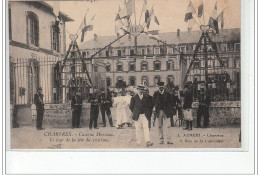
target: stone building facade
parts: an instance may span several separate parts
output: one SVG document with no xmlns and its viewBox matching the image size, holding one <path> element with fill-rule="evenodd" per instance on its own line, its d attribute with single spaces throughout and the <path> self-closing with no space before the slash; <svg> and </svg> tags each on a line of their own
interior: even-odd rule
<svg viewBox="0 0 260 175">
<path fill-rule="evenodd" d="M 163 81 L 167 83 L 172 82 L 176 85 L 180 85 L 182 79 L 180 61 L 180 55 L 178 50 L 184 53 L 184 57 L 187 61 L 187 69 L 191 61 L 192 55 L 201 35 L 201 31 L 190 31 L 184 32 L 176 31 L 178 32 L 162 33 L 158 35 L 159 39 L 167 43 L 167 45 L 159 42 L 150 38 L 144 34 L 139 35 L 137 39 L 137 48 L 136 50 L 134 38 L 128 35 L 122 38 L 103 51 L 97 54 L 94 58 L 105 63 L 107 67 L 107 85 L 113 88 L 118 79 L 122 79 L 132 86 L 146 81 L 151 93 L 156 89 L 156 85 L 158 81 Z M 224 63 L 225 70 L 230 74 L 230 78 L 235 82 L 240 81 L 240 29 L 221 29 L 219 35 L 210 34 L 211 39 L 217 44 L 218 50 L 220 57 Z M 93 39 L 85 42 L 80 45 L 83 57 L 88 58 L 99 50 L 118 38 L 120 36 L 100 36 L 94 35 Z M 217 62 L 209 59 L 209 66 L 219 66 Z M 201 61 L 197 66 L 201 69 L 206 62 Z"/>
</svg>

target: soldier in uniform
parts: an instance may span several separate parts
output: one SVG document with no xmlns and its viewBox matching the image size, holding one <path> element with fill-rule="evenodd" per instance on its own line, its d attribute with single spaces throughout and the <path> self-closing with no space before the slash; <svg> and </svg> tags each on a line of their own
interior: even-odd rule
<svg viewBox="0 0 260 175">
<path fill-rule="evenodd" d="M 72 97 L 71 105 L 72 111 L 72 128 L 79 128 L 80 126 L 80 119 L 82 111 L 82 96 L 80 90 L 79 88 L 75 94 L 75 91 Z"/>
<path fill-rule="evenodd" d="M 105 115 L 106 113 L 111 127 L 115 127 L 113 126 L 113 122 L 111 114 L 110 106 L 112 102 L 111 100 L 112 100 L 109 95 L 104 92 L 104 88 L 102 88 L 101 91 L 101 93 L 98 99 L 100 106 L 101 115 L 102 115 L 103 126 L 106 127 L 106 120 Z"/>
<path fill-rule="evenodd" d="M 197 114 L 197 128 L 200 128 L 201 126 L 201 118 L 202 114 L 204 118 L 204 122 L 203 127 L 206 128 L 208 127 L 209 123 L 209 111 L 210 99 L 206 93 L 203 87 L 202 89 L 201 87 L 199 99 L 199 104 Z"/>
<path fill-rule="evenodd" d="M 88 101 L 90 104 L 91 102 L 90 113 L 90 118 L 89 129 L 92 129 L 94 123 L 94 129 L 99 129 L 97 125 L 97 123 L 99 112 L 98 94 L 97 91 L 93 93 L 90 97 Z"/>
<path fill-rule="evenodd" d="M 42 88 L 40 87 L 39 86 L 38 91 L 34 96 L 34 103 L 36 107 L 37 116 L 36 123 L 37 130 L 42 130 L 45 128 L 42 128 L 42 124 L 44 112 L 44 106 L 43 99 Z"/>
<path fill-rule="evenodd" d="M 164 140 L 166 137 L 167 141 L 167 144 L 173 144 L 173 142 L 171 140 L 170 130 L 169 128 L 170 122 L 170 118 L 172 115 L 172 100 L 170 94 L 164 88 L 164 82 L 158 82 L 159 90 L 154 93 L 153 97 L 154 103 L 153 101 L 155 111 L 155 115 L 158 120 L 159 132 L 160 144 L 164 144 Z"/>
</svg>

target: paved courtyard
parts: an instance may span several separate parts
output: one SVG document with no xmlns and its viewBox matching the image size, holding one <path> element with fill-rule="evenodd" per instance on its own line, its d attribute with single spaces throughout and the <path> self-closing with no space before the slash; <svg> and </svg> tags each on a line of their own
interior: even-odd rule
<svg viewBox="0 0 260 175">
<path fill-rule="evenodd" d="M 108 127 L 90 130 L 89 128 L 82 126 L 84 127 L 76 129 L 64 128 L 65 129 L 47 128 L 39 131 L 32 127 L 11 128 L 11 147 L 15 149 L 65 149 L 88 149 L 92 148 L 96 149 L 109 148 L 146 148 L 144 141 L 140 146 L 136 145 L 135 138 L 135 131 L 134 127 L 130 127 L 124 126 L 124 129 L 119 129 Z M 182 130 L 184 128 L 179 126 L 170 128 L 173 143 L 172 145 L 162 144 L 164 145 L 159 144 L 158 128 L 156 126 L 151 128 L 150 133 L 151 141 L 155 144 L 151 148 L 238 148 L 241 146 L 239 139 L 240 128 L 208 128 L 204 129 L 200 128 L 195 128 L 191 131 Z"/>
</svg>

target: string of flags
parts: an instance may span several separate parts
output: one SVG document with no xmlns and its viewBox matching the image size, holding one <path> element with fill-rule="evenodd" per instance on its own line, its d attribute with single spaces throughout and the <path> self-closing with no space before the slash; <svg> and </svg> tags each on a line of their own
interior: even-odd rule
<svg viewBox="0 0 260 175">
<path fill-rule="evenodd" d="M 204 17 L 204 5 L 202 0 L 199 3 L 197 11 L 197 13 L 191 0 L 186 10 L 184 21 L 188 24 L 188 30 L 191 30 L 193 26 L 197 23 L 199 25 L 195 19 L 193 18 L 196 16 L 197 16 L 199 20 L 203 15 L 203 19 Z M 209 27 L 215 30 L 216 34 L 219 34 L 219 23 L 220 25 L 222 30 L 224 27 L 224 10 L 218 15 L 217 11 L 218 9 L 218 4 L 217 6 L 218 1 L 216 1 L 215 5 L 211 14 L 209 18 L 209 22 L 208 23 Z"/>
<path fill-rule="evenodd" d="M 119 5 L 119 9 L 115 19 L 115 33 L 120 34 L 124 34 L 125 31 L 127 31 L 127 27 L 131 25 L 132 24 L 131 17 L 132 15 L 136 13 L 135 8 L 135 0 L 128 0 L 127 2 L 125 1 L 123 6 L 122 9 Z M 144 25 L 146 29 L 149 30 L 151 23 L 151 21 L 153 21 L 158 25 L 160 25 L 160 23 L 157 17 L 154 12 L 154 8 L 152 6 L 151 10 L 148 10 L 147 3 L 147 2 L 148 1 L 144 0 L 140 16 L 139 24 L 140 24 L 141 18 L 144 13 L 144 20 L 143 27 Z M 154 33 L 153 31 L 152 33 Z"/>
</svg>

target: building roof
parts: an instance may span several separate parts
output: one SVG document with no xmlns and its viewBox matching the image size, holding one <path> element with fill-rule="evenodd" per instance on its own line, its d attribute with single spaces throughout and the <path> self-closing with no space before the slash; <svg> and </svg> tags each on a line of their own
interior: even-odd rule
<svg viewBox="0 0 260 175">
<path fill-rule="evenodd" d="M 27 1 L 22 0 L 25 2 L 33 3 L 38 5 L 43 6 L 50 10 L 53 14 L 54 16 L 55 14 L 53 12 L 53 8 L 50 4 L 43 1 L 35 1 L 25 0 Z M 75 21 L 73 19 L 68 16 L 68 15 L 63 12 L 60 11 L 59 13 L 65 22 L 71 21 Z M 23 1 L 19 0 L 17 0 L 21 2 Z"/>
<path fill-rule="evenodd" d="M 160 33 L 158 39 L 165 41 L 166 41 L 167 44 L 173 44 L 177 45 L 180 44 L 197 43 L 199 40 L 202 33 L 201 31 L 193 31 L 187 32 L 189 31 L 185 32 L 180 32 L 180 36 L 178 38 L 177 33 L 178 32 L 174 32 Z M 218 36 L 212 33 L 210 33 L 210 35 L 211 39 L 215 42 L 240 41 L 240 28 L 235 28 L 233 29 L 221 29 Z M 78 45 L 81 50 L 88 49 L 93 49 L 102 48 L 104 47 L 115 40 L 116 40 L 117 36 L 98 36 L 96 41 L 94 41 L 94 39 L 89 40 Z M 128 34 L 118 41 L 113 44 L 112 43 L 112 47 L 134 47 L 134 37 L 128 38 Z M 144 34 L 140 34 L 142 35 L 139 35 L 137 41 L 139 46 L 158 45 L 158 41 L 148 38 L 150 37 Z"/>
</svg>

